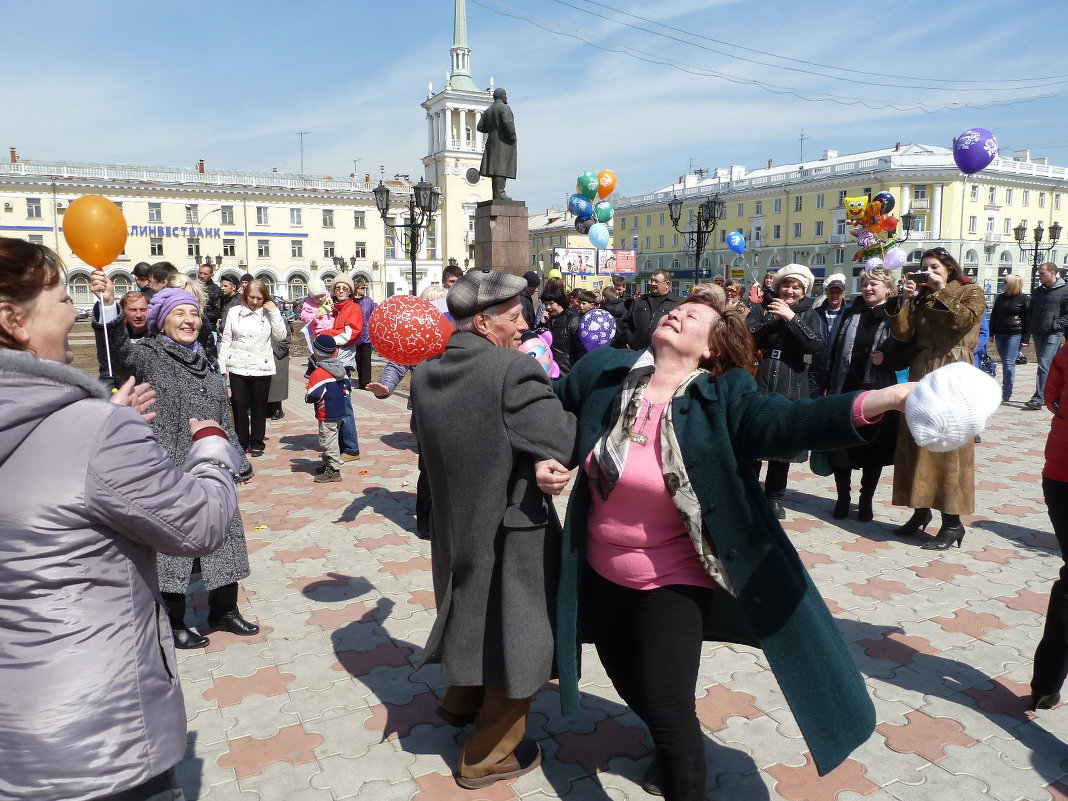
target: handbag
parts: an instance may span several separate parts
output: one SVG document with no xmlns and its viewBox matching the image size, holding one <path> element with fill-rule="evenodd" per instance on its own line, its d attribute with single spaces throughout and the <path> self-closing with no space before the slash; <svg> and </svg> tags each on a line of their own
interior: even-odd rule
<svg viewBox="0 0 1068 801">
<path fill-rule="evenodd" d="M 997 377 L 997 364 L 985 349 L 979 354 L 979 367 L 982 371 L 995 378 Z"/>
<path fill-rule="evenodd" d="M 817 451 L 812 451 L 810 457 L 809 462 L 810 470 L 815 474 L 821 476 L 828 476 L 832 474 L 833 470 L 829 452 Z"/>
</svg>

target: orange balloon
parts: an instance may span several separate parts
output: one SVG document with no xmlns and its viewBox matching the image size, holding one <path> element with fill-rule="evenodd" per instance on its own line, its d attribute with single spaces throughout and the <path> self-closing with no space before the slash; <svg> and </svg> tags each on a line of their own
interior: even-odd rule
<svg viewBox="0 0 1068 801">
<path fill-rule="evenodd" d="M 127 225 L 122 212 L 116 204 L 101 195 L 85 195 L 71 202 L 64 215 L 62 223 L 64 237 L 73 252 L 87 264 L 99 268 L 109 265 L 122 253 L 127 239 Z"/>
<path fill-rule="evenodd" d="M 598 176 L 598 195 L 600 199 L 605 199 L 615 190 L 617 183 L 617 175 L 611 170 L 606 170 L 599 171 Z"/>
</svg>

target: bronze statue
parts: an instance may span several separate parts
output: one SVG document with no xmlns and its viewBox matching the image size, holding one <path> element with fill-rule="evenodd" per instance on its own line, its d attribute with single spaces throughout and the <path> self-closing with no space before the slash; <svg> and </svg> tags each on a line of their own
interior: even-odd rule
<svg viewBox="0 0 1068 801">
<path fill-rule="evenodd" d="M 493 103 L 484 112 L 477 125 L 477 130 L 488 135 L 480 168 L 480 175 L 491 177 L 493 200 L 511 200 L 504 192 L 507 179 L 516 177 L 516 134 L 513 115 L 507 101 L 507 92 L 502 88 L 496 88 L 493 94 Z"/>
</svg>

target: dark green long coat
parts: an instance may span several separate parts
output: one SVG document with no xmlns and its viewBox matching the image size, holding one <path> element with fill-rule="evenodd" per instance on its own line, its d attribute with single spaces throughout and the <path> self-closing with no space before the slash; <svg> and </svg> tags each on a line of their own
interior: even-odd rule
<svg viewBox="0 0 1068 801">
<path fill-rule="evenodd" d="M 853 446 L 865 441 L 850 422 L 855 393 L 792 402 L 780 395 L 758 393 L 753 377 L 736 368 L 717 380 L 699 376 L 672 405 L 674 425 L 692 485 L 702 505 L 705 534 L 709 536 L 736 591 L 736 598 L 720 592 L 719 627 L 705 638 L 754 645 L 762 648 L 796 719 L 821 775 L 833 769 L 870 736 L 876 723 L 874 709 L 861 676 L 825 604 L 767 502 L 750 465 L 753 460 L 784 455 L 806 449 Z M 586 472 L 580 471 L 568 508 L 564 534 L 557 616 L 557 656 L 564 713 L 577 707 L 581 632 L 578 604 L 580 580 L 584 566 L 589 490 Z M 619 387 L 640 353 L 603 348 L 589 353 L 555 386 L 565 408 L 579 417 L 573 463 L 582 463 L 610 423 Z"/>
</svg>

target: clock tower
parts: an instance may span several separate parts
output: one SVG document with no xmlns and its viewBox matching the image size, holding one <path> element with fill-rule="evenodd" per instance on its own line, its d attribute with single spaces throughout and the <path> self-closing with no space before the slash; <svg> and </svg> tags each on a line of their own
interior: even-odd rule
<svg viewBox="0 0 1068 801">
<path fill-rule="evenodd" d="M 439 188 L 441 192 L 438 220 L 438 239 L 443 265 L 454 259 L 461 267 L 474 266 L 473 247 L 474 228 L 473 221 L 476 203 L 492 197 L 491 180 L 478 175 L 486 136 L 477 132 L 477 124 L 486 108 L 492 103 L 492 78 L 490 90 L 478 89 L 470 74 L 471 53 L 467 40 L 466 0 L 454 0 L 454 40 L 450 52 L 450 67 L 443 90 L 435 94 L 431 85 L 426 99 L 421 105 L 425 109 L 428 128 L 428 153 L 423 159 L 425 179 Z"/>
</svg>

